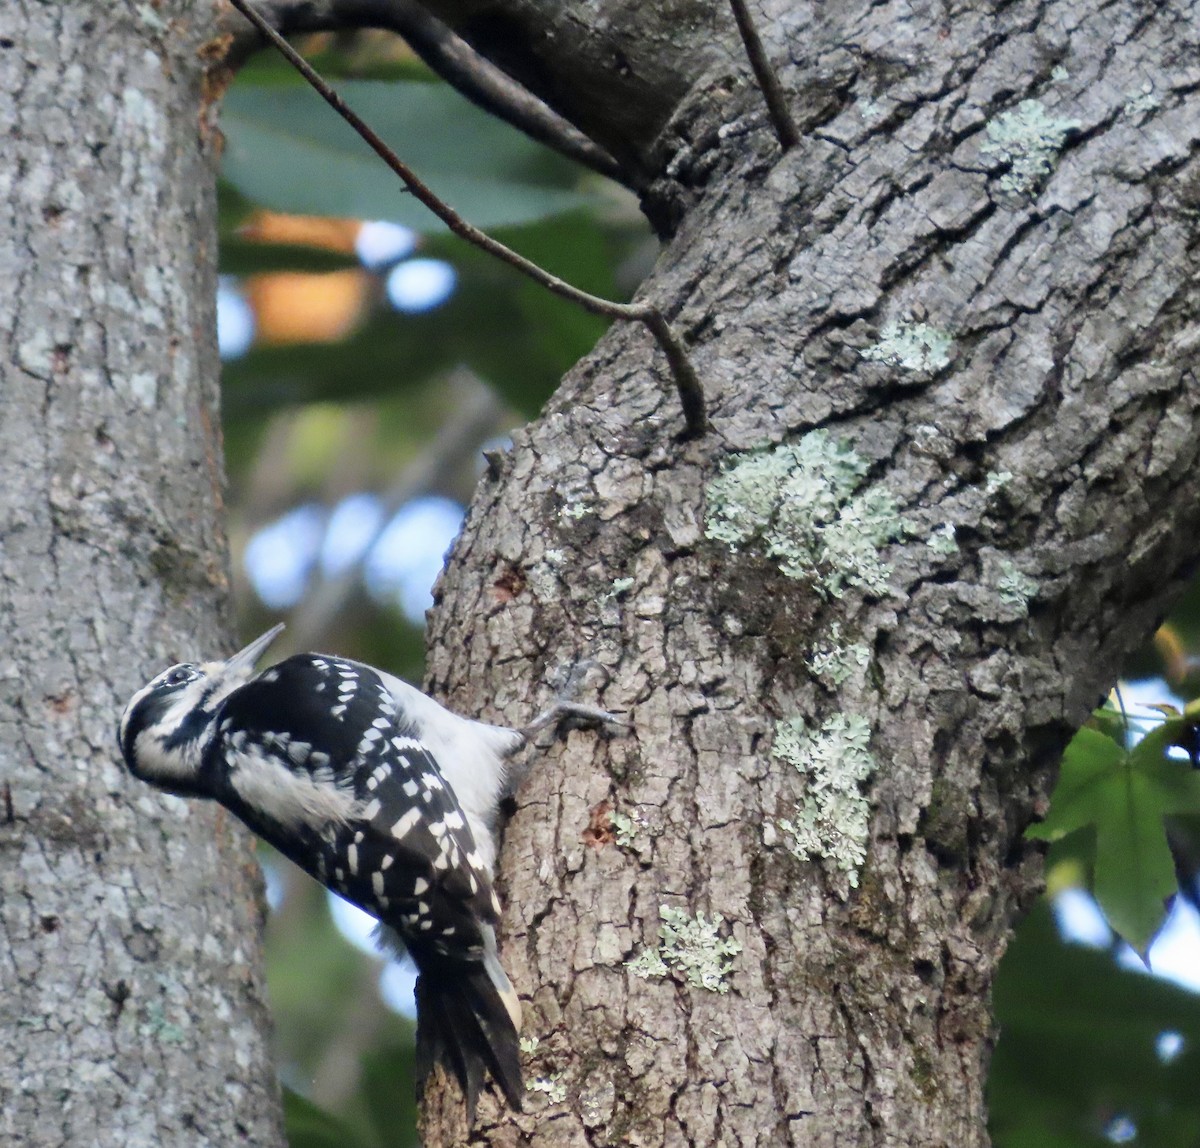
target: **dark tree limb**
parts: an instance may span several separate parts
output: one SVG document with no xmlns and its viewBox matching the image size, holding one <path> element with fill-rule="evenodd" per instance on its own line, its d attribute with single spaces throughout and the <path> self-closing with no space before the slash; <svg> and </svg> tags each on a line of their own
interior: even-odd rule
<svg viewBox="0 0 1200 1148">
<path fill-rule="evenodd" d="M 356 28 L 386 29 L 400 35 L 433 72 L 480 108 L 555 151 L 601 175 L 637 190 L 632 174 L 621 167 L 611 155 L 494 64 L 490 62 L 414 0 L 257 0 L 254 7 L 281 36 Z M 229 56 L 236 66 L 252 52 L 258 39 L 239 21 L 231 29 L 236 37 Z"/>
<path fill-rule="evenodd" d="M 648 302 L 619 303 L 584 292 L 556 276 L 476 227 L 439 198 L 347 103 L 247 0 L 231 0 L 234 6 L 246 16 L 304 78 L 357 133 L 403 182 L 409 192 L 458 236 L 522 273 L 553 293 L 596 315 L 644 324 L 664 352 L 678 392 L 685 419 L 685 437 L 698 437 L 708 429 L 703 390 L 680 338 L 658 308 Z"/>
</svg>

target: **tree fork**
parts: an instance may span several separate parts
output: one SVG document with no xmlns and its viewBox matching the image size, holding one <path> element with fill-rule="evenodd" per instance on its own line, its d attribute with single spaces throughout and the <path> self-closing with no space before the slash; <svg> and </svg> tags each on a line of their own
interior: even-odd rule
<svg viewBox="0 0 1200 1148">
<path fill-rule="evenodd" d="M 708 428 L 703 388 L 678 334 L 658 308 L 648 303 L 622 304 L 587 293 L 555 276 L 470 223 L 435 194 L 286 40 L 281 36 L 247 0 L 229 0 L 293 66 L 337 114 L 341 116 L 403 182 L 408 191 L 461 238 L 529 277 L 546 289 L 595 315 L 643 324 L 664 352 L 678 393 L 685 422 L 684 438 L 700 437 Z"/>
</svg>

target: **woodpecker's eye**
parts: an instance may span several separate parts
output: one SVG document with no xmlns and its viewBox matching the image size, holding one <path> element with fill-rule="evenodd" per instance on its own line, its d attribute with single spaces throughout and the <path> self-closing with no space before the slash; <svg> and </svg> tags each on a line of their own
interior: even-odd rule
<svg viewBox="0 0 1200 1148">
<path fill-rule="evenodd" d="M 164 681 L 167 686 L 176 686 L 184 684 L 193 680 L 200 675 L 194 666 L 184 664 L 174 667 L 167 674 Z"/>
</svg>

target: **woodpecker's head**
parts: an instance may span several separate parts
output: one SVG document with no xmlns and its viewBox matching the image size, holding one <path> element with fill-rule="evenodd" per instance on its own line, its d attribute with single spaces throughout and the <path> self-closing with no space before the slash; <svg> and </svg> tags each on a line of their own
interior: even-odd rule
<svg viewBox="0 0 1200 1148">
<path fill-rule="evenodd" d="M 204 745 L 212 732 L 218 708 L 229 695 L 251 678 L 257 660 L 284 628 L 280 623 L 228 659 L 198 664 L 182 663 L 165 670 L 130 697 L 120 720 L 118 738 L 124 759 L 132 775 L 172 793 L 197 794 L 196 782 Z"/>
</svg>

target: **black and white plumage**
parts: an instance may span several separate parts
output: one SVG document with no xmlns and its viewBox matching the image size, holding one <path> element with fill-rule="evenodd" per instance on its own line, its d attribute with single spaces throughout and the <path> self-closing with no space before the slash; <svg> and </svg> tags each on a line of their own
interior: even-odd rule
<svg viewBox="0 0 1200 1148">
<path fill-rule="evenodd" d="M 215 799 L 312 876 L 367 911 L 396 936 L 418 966 L 418 1082 L 439 1062 L 458 1078 L 472 1118 L 486 1068 L 517 1110 L 523 1095 L 517 1035 L 521 1021 L 520 1002 L 498 959 L 494 927 L 501 910 L 493 888 L 494 820 L 508 784 L 507 757 L 526 742 L 526 732 L 476 722 L 451 713 L 410 685 L 371 667 L 329 655 L 300 653 L 253 677 L 254 664 L 283 627 L 279 625 L 225 662 L 174 665 L 132 696 L 119 723 L 120 748 L 132 774 L 171 793 Z"/>
</svg>

